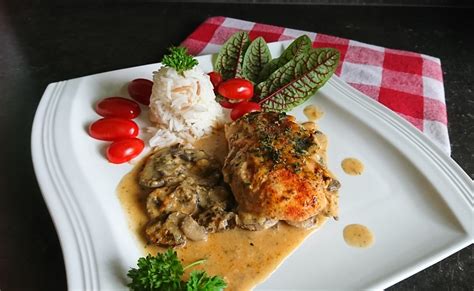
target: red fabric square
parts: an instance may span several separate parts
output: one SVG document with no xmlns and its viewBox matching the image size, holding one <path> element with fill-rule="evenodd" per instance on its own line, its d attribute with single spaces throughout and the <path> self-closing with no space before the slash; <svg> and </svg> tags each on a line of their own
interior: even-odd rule
<svg viewBox="0 0 474 291">
<path fill-rule="evenodd" d="M 205 47 L 209 43 L 196 40 L 186 39 L 185 41 L 180 44 L 183 46 L 184 46 L 188 49 L 188 53 L 192 55 L 198 55 Z"/>
<path fill-rule="evenodd" d="M 349 82 L 350 85 L 368 96 L 375 100 L 378 100 L 379 93 L 380 89 L 380 87 L 371 85 L 360 84 L 358 83 L 353 83 Z"/>
<path fill-rule="evenodd" d="M 335 48 L 339 50 L 340 54 L 340 61 L 337 69 L 336 70 L 335 74 L 339 76 L 341 75 L 342 65 L 344 61 L 345 57 L 349 44 L 349 40 L 332 36 L 321 34 L 317 34 L 314 42 L 313 43 L 313 47 L 316 48 L 322 48 L 326 47 Z"/>
<path fill-rule="evenodd" d="M 397 55 L 406 56 L 419 57 L 420 55 L 421 54 L 409 51 L 398 50 L 394 49 L 387 48 L 384 50 L 388 53 Z"/>
<path fill-rule="evenodd" d="M 424 113 L 424 106 L 423 97 L 419 95 L 416 95 L 403 92 L 386 88 L 381 88 L 379 94 L 378 102 L 380 102 L 389 108 L 399 113 L 419 119 L 423 119 Z"/>
<path fill-rule="evenodd" d="M 284 28 L 276 26 L 274 26 L 263 24 L 256 23 L 252 29 L 249 33 L 249 36 L 251 40 L 252 40 L 258 37 L 262 37 L 264 38 L 266 42 L 274 42 L 280 40 L 281 35 L 283 34 Z"/>
<path fill-rule="evenodd" d="M 445 104 L 437 100 L 429 98 L 424 98 L 424 118 L 427 120 L 437 121 L 447 125 L 447 121 L 446 106 Z"/>
<path fill-rule="evenodd" d="M 424 76 L 433 78 L 442 82 L 443 80 L 443 75 L 441 65 L 434 61 L 427 59 L 423 58 L 423 67 L 422 72 Z"/>
<path fill-rule="evenodd" d="M 384 60 L 384 52 L 374 50 L 369 48 L 356 46 L 349 46 L 345 55 L 345 61 L 347 61 L 356 64 L 364 64 L 378 66 L 382 67 Z"/>
<path fill-rule="evenodd" d="M 382 82 L 381 87 L 402 91 L 407 93 L 419 95 L 423 95 L 423 80 L 421 75 L 412 74 L 394 71 L 384 68 L 382 72 Z"/>
<path fill-rule="evenodd" d="M 220 25 L 226 20 L 226 17 L 220 16 L 213 16 L 215 17 L 211 17 L 207 19 L 206 19 L 205 23 L 215 24 Z"/>
<path fill-rule="evenodd" d="M 241 29 L 228 27 L 222 26 L 220 26 L 219 29 L 216 30 L 213 37 L 210 42 L 210 43 L 218 45 L 222 45 L 223 44 L 235 33 L 239 31 L 243 31 Z"/>
<path fill-rule="evenodd" d="M 383 66 L 385 68 L 393 71 L 402 72 L 420 75 L 422 74 L 423 63 L 423 59 L 420 55 L 414 56 L 410 56 L 395 54 L 386 51 L 385 54 Z"/>
<path fill-rule="evenodd" d="M 203 23 L 190 35 L 188 39 L 190 38 L 196 40 L 204 42 L 209 42 L 213 37 L 215 32 L 219 26 L 219 24 Z"/>
</svg>

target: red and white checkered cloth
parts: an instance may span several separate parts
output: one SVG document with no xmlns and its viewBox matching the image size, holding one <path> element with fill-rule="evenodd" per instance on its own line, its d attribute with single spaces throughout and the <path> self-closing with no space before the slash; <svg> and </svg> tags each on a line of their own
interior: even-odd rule
<svg viewBox="0 0 474 291">
<path fill-rule="evenodd" d="M 313 47 L 332 47 L 338 49 L 341 54 L 341 60 L 336 72 L 338 76 L 355 88 L 381 103 L 395 112 L 408 121 L 430 138 L 446 152 L 450 154 L 450 146 L 447 127 L 447 116 L 444 93 L 443 78 L 440 59 L 417 53 L 385 48 L 338 37 L 246 21 L 224 17 L 211 17 L 199 26 L 182 44 L 194 55 L 216 53 L 224 42 L 234 33 L 238 31 L 248 31 L 251 39 L 261 36 L 268 42 L 272 42 L 293 39 L 304 34 L 308 35 L 313 41 Z"/>
</svg>

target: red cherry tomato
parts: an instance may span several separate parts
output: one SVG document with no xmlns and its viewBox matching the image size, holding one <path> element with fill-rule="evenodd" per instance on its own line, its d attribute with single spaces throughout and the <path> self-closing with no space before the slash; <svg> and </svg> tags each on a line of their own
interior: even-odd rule
<svg viewBox="0 0 474 291">
<path fill-rule="evenodd" d="M 218 88 L 218 93 L 223 96 L 229 99 L 248 99 L 252 98 L 253 94 L 253 86 L 252 82 L 248 81 L 249 80 L 234 78 L 236 79 L 231 79 L 221 82 Z"/>
<path fill-rule="evenodd" d="M 221 100 L 219 103 L 222 107 L 228 109 L 232 109 L 241 102 L 237 102 L 233 103 L 226 100 Z"/>
<path fill-rule="evenodd" d="M 257 103 L 253 102 L 244 101 L 239 103 L 232 109 L 232 110 L 230 114 L 232 120 L 236 120 L 247 113 L 255 111 L 259 111 L 261 110 L 261 106 Z"/>
<path fill-rule="evenodd" d="M 109 97 L 102 100 L 96 104 L 96 112 L 100 115 L 104 117 L 119 117 L 128 119 L 132 119 L 136 117 L 140 114 L 141 110 L 138 104 L 132 100 L 120 97 Z"/>
<path fill-rule="evenodd" d="M 136 79 L 132 81 L 131 81 L 128 86 L 128 91 L 131 97 L 135 100 L 142 104 L 147 105 L 149 105 L 150 101 L 150 98 L 152 90 L 153 82 L 149 80 L 145 79 Z"/>
<path fill-rule="evenodd" d="M 108 146 L 106 152 L 106 156 L 109 162 L 116 164 L 124 163 L 130 160 L 139 155 L 142 151 L 144 147 L 144 142 L 137 138 L 126 138 L 128 139 L 123 139 L 112 143 Z"/>
<path fill-rule="evenodd" d="M 89 133 L 93 138 L 101 140 L 110 141 L 114 141 L 126 138 L 135 137 L 138 135 L 139 129 L 137 125 L 134 121 L 127 119 L 112 117 L 106 117 L 98 120 L 92 123 L 89 127 Z"/>
<path fill-rule="evenodd" d="M 217 88 L 220 83 L 221 83 L 223 79 L 221 74 L 217 72 L 210 72 L 208 74 L 210 78 L 211 83 L 212 83 L 214 88 Z"/>
</svg>

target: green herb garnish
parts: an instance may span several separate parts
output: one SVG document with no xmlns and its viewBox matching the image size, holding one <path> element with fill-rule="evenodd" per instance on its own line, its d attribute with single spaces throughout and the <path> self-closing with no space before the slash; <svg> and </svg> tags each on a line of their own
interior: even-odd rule
<svg viewBox="0 0 474 291">
<path fill-rule="evenodd" d="M 250 43 L 248 32 L 237 32 L 227 40 L 219 52 L 214 67 L 215 71 L 220 73 L 224 80 L 232 78 L 245 78 L 257 84 L 255 88 L 255 94 L 251 101 L 259 103 L 264 111 L 286 112 L 305 101 L 315 93 L 330 78 L 337 68 L 340 56 L 339 50 L 332 48 L 321 48 L 313 49 L 311 39 L 305 35 L 298 37 L 284 50 L 280 57 L 273 59 L 263 38 L 259 37 Z"/>
<path fill-rule="evenodd" d="M 274 59 L 265 66 L 262 70 L 259 75 L 259 80 L 263 81 L 267 79 L 273 72 L 287 63 L 296 56 L 304 53 L 308 53 L 312 46 L 311 39 L 306 35 L 302 35 L 294 40 L 282 53 L 280 57 Z"/>
<path fill-rule="evenodd" d="M 243 73 L 244 77 L 253 82 L 256 83 L 259 81 L 259 77 L 260 73 L 266 64 L 268 64 L 272 59 L 270 51 L 265 41 L 262 37 L 258 37 L 250 44 L 244 56 L 243 63 Z"/>
<path fill-rule="evenodd" d="M 256 89 L 257 93 L 253 101 L 258 102 L 265 111 L 288 111 L 305 101 L 315 93 L 332 75 L 336 69 L 339 61 L 340 55 L 338 50 L 330 48 L 318 48 L 316 49 L 311 49 L 309 53 L 300 54 L 270 75 L 266 81 L 259 83 Z"/>
<path fill-rule="evenodd" d="M 159 254 L 155 257 L 148 255 L 139 259 L 137 264 L 138 268 L 134 268 L 130 269 L 127 275 L 133 281 L 127 285 L 132 290 L 140 291 L 145 290 L 155 291 L 155 290 L 178 291 L 216 291 L 224 289 L 227 286 L 224 280 L 218 276 L 209 277 L 204 271 L 193 271 L 190 275 L 190 279 L 186 282 L 182 280 L 182 276 L 185 270 L 189 268 L 203 263 L 206 260 L 199 260 L 185 267 L 183 267 L 177 256 L 176 252 L 169 248 L 165 253 Z"/>
<path fill-rule="evenodd" d="M 203 271 L 193 271 L 190 276 L 189 280 L 186 284 L 186 291 L 192 291 L 197 290 L 202 291 L 221 290 L 227 287 L 225 281 L 220 277 L 216 276 L 210 277 Z"/>
<path fill-rule="evenodd" d="M 198 61 L 191 56 L 187 53 L 187 49 L 184 47 L 169 47 L 170 54 L 164 56 L 162 60 L 162 64 L 167 67 L 174 68 L 181 76 L 186 71 L 191 69 L 195 66 L 198 65 Z"/>
<path fill-rule="evenodd" d="M 228 39 L 224 44 L 220 50 L 215 62 L 215 71 L 220 73 L 224 80 L 243 76 L 242 68 L 242 64 L 245 53 L 250 44 L 249 35 L 245 32 L 237 32 Z"/>
</svg>

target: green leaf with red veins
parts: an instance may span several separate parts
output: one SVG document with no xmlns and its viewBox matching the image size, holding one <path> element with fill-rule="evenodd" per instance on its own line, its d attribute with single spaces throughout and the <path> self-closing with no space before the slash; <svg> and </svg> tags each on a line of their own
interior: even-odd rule
<svg viewBox="0 0 474 291">
<path fill-rule="evenodd" d="M 245 76 L 243 76 L 242 67 L 243 59 L 246 51 L 250 44 L 249 36 L 247 32 L 237 32 L 228 39 L 222 47 L 219 52 L 214 65 L 214 70 L 222 75 L 223 79 L 225 80 L 233 78 L 241 78 Z"/>
<path fill-rule="evenodd" d="M 269 49 L 265 41 L 262 37 L 258 37 L 250 44 L 244 56 L 243 63 L 243 74 L 245 78 L 255 83 L 257 83 L 259 75 L 265 65 L 271 61 L 272 57 Z"/>
<path fill-rule="evenodd" d="M 274 59 L 264 66 L 260 74 L 258 80 L 262 81 L 266 80 L 273 72 L 287 63 L 296 56 L 303 53 L 307 53 L 311 49 L 312 45 L 311 39 L 306 35 L 302 35 L 293 41 L 283 52 L 280 57 Z"/>
<path fill-rule="evenodd" d="M 307 53 L 300 54 L 272 73 L 267 80 L 259 84 L 256 88 L 256 98 L 251 101 L 259 102 L 264 111 L 270 111 L 285 112 L 304 102 L 316 92 L 332 75 L 335 71 L 339 62 L 340 54 L 338 50 L 331 48 L 319 48 L 312 49 Z"/>
</svg>

